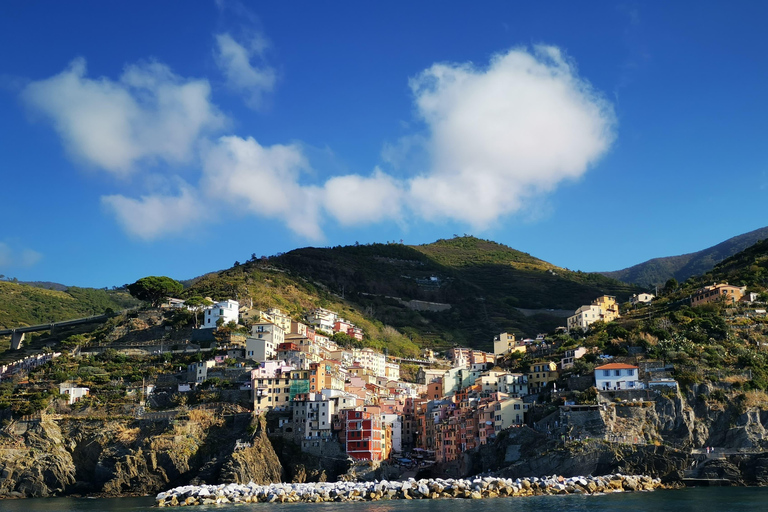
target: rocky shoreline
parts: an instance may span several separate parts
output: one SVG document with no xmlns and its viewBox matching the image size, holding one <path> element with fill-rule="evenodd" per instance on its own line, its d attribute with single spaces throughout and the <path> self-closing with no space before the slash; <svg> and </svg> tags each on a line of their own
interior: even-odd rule
<svg viewBox="0 0 768 512">
<path fill-rule="evenodd" d="M 649 491 L 664 487 L 660 479 L 642 475 L 613 475 L 564 478 L 560 476 L 509 479 L 493 477 L 478 477 L 471 479 L 430 479 L 399 481 L 292 483 L 275 483 L 267 485 L 259 485 L 252 482 L 246 485 L 233 483 L 218 485 L 182 486 L 157 494 L 156 501 L 158 507 L 240 503 L 257 503 L 374 501 L 400 499 L 473 499 L 562 494 L 592 494 L 631 491 Z"/>
</svg>

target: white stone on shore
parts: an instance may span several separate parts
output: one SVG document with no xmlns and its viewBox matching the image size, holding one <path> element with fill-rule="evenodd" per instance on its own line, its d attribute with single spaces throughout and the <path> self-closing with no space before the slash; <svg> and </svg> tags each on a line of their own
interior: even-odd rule
<svg viewBox="0 0 768 512">
<path fill-rule="evenodd" d="M 594 493 L 651 490 L 661 486 L 660 479 L 639 475 L 631 476 L 616 474 L 596 477 L 573 477 L 565 478 L 555 475 L 542 478 L 537 477 L 509 479 L 486 476 L 469 479 L 429 479 L 400 481 L 293 483 L 275 483 L 267 485 L 260 485 L 250 482 L 245 485 L 232 483 L 219 485 L 183 486 L 159 493 L 156 498 L 158 506 L 186 506 L 204 504 L 275 502 L 309 502 L 374 501 L 382 499 L 427 499 L 456 498 L 473 499 L 550 494 L 590 494 Z"/>
</svg>

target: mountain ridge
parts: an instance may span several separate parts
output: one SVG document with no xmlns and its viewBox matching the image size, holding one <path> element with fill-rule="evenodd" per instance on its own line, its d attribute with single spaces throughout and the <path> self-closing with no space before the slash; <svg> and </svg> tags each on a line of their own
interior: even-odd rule
<svg viewBox="0 0 768 512">
<path fill-rule="evenodd" d="M 704 274 L 711 270 L 720 262 L 746 249 L 761 240 L 768 239 L 768 227 L 763 227 L 728 239 L 713 246 L 695 252 L 673 256 L 654 258 L 638 264 L 617 271 L 602 271 L 598 273 L 624 282 L 650 288 L 658 285 L 662 285 L 672 278 L 682 282 L 691 277 Z"/>
</svg>

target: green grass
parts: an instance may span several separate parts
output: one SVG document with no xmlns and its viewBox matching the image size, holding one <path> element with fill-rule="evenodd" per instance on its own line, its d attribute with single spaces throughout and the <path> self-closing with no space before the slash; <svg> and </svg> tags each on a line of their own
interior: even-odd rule
<svg viewBox="0 0 768 512">
<path fill-rule="evenodd" d="M 116 311 L 134 306 L 139 303 L 124 291 L 110 291 L 98 289 L 70 287 L 65 291 L 49 290 L 26 285 L 0 281 L 0 328 L 8 328 L 31 325 L 101 314 L 109 308 Z"/>
</svg>

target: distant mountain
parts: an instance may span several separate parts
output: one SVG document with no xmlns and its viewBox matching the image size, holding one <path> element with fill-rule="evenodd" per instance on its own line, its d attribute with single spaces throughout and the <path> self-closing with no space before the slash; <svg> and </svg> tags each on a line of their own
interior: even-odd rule
<svg viewBox="0 0 768 512">
<path fill-rule="evenodd" d="M 697 252 L 676 256 L 655 258 L 622 270 L 606 272 L 599 272 L 603 275 L 620 281 L 646 287 L 652 287 L 656 285 L 662 285 L 671 278 L 675 278 L 678 282 L 682 282 L 691 277 L 704 274 L 711 270 L 720 262 L 746 249 L 761 240 L 768 239 L 768 226 L 729 239 L 712 247 Z"/>
</svg>

